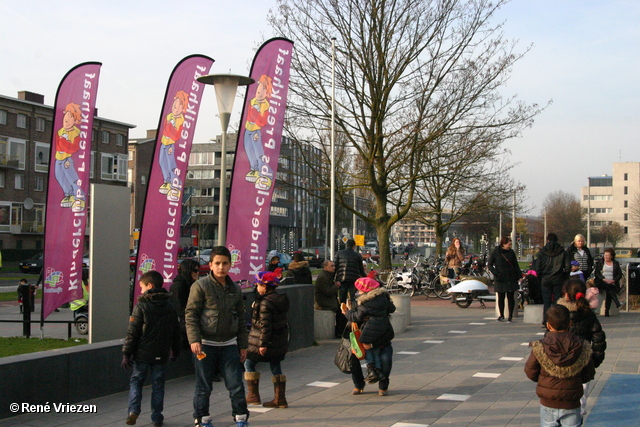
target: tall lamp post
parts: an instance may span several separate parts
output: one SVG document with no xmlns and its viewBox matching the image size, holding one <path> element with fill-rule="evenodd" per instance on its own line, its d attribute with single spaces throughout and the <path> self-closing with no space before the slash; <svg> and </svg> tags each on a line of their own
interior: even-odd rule
<svg viewBox="0 0 640 427">
<path fill-rule="evenodd" d="M 222 130 L 221 151 L 220 180 L 219 207 L 218 232 L 218 246 L 226 246 L 226 183 L 226 137 L 232 109 L 238 86 L 244 86 L 249 85 L 255 82 L 253 78 L 238 75 L 224 74 L 218 74 L 216 75 L 207 75 L 197 78 L 198 81 L 205 84 L 213 84 L 215 88 L 217 102 Z"/>
<path fill-rule="evenodd" d="M 334 260 L 335 250 L 335 241 L 334 237 L 335 225 L 335 45 L 336 37 L 331 38 L 332 56 L 332 69 L 331 73 L 332 77 L 331 124 L 331 173 L 330 171 L 331 179 L 330 211 L 330 259 Z"/>
</svg>

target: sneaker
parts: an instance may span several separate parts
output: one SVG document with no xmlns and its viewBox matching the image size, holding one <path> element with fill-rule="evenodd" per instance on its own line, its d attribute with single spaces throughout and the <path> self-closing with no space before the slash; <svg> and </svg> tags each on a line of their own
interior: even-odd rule
<svg viewBox="0 0 640 427">
<path fill-rule="evenodd" d="M 201 420 L 196 418 L 195 420 L 194 418 L 194 427 L 213 427 L 212 421 L 212 417 L 210 416 L 206 416 L 201 419 Z"/>
<path fill-rule="evenodd" d="M 235 418 L 236 423 L 236 427 L 247 427 L 249 424 L 247 420 L 247 415 L 236 415 Z"/>
<path fill-rule="evenodd" d="M 497 321 L 501 322 L 504 321 L 504 317 L 503 316 L 499 316 L 497 319 Z"/>
<path fill-rule="evenodd" d="M 127 425 L 135 425 L 138 417 L 138 414 L 132 412 L 128 414 L 128 416 L 126 422 Z"/>
</svg>

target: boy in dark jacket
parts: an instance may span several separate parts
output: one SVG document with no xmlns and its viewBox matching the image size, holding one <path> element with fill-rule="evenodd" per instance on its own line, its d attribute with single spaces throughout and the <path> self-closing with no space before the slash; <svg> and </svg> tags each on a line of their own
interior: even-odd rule
<svg viewBox="0 0 640 427">
<path fill-rule="evenodd" d="M 123 347 L 123 355 L 121 366 L 125 369 L 133 365 L 133 370 L 130 381 L 127 425 L 134 425 L 141 410 L 142 390 L 143 384 L 149 372 L 151 373 L 152 388 L 151 405 L 152 412 L 151 417 L 155 427 L 161 427 L 164 418 L 162 414 L 163 406 L 166 363 L 168 359 L 175 361 L 180 351 L 180 333 L 177 312 L 170 300 L 170 293 L 163 287 L 163 277 L 156 271 L 149 271 L 141 276 L 139 283 L 142 293 L 138 298 L 138 303 L 134 308 L 129 320 L 129 326 Z"/>
<path fill-rule="evenodd" d="M 593 379 L 595 374 L 591 345 L 568 330 L 570 326 L 570 313 L 568 309 L 560 304 L 550 307 L 546 314 L 548 332 L 542 340 L 531 342 L 532 352 L 525 365 L 524 371 L 528 378 L 537 383 L 536 393 L 540 400 L 541 406 L 540 411 L 541 425 L 558 426 L 580 426 L 582 422 L 582 417 L 580 413 L 580 399 L 584 393 L 582 384 Z"/>
</svg>

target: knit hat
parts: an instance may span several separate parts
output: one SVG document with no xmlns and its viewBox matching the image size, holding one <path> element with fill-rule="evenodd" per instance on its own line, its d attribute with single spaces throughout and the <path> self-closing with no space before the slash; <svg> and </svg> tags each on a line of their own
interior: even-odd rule
<svg viewBox="0 0 640 427">
<path fill-rule="evenodd" d="M 578 261 L 574 260 L 572 261 L 571 262 L 571 266 L 578 266 L 579 268 L 580 264 Z"/>
<path fill-rule="evenodd" d="M 360 278 L 356 280 L 355 285 L 356 288 L 361 292 L 365 293 L 377 288 L 380 286 L 379 282 L 372 278 L 368 277 L 363 277 L 365 278 Z"/>
<path fill-rule="evenodd" d="M 279 286 L 280 282 L 280 277 L 282 272 L 282 268 L 278 268 L 272 272 L 270 271 L 262 271 L 256 274 L 254 284 L 258 284 L 259 283 L 270 286 L 275 287 Z"/>
</svg>

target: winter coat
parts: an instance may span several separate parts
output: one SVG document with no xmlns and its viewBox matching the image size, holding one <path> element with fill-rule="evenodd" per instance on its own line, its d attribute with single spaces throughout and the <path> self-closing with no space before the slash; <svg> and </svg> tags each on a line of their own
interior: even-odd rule
<svg viewBox="0 0 640 427">
<path fill-rule="evenodd" d="M 352 249 L 345 249 L 337 253 L 335 261 L 336 269 L 336 280 L 342 282 L 355 282 L 358 278 L 366 276 L 361 255 Z"/>
<path fill-rule="evenodd" d="M 395 312 L 396 308 L 386 289 L 382 288 L 377 288 L 357 297 L 357 308 L 346 311 L 345 315 L 348 321 L 357 323 L 361 331 L 360 341 L 365 344 L 370 344 L 375 348 L 383 347 L 390 344 L 394 336 L 394 331 L 389 318 L 390 313 Z"/>
<path fill-rule="evenodd" d="M 503 249 L 501 246 L 497 246 L 491 254 L 488 261 L 488 265 L 495 278 L 494 285 L 495 292 L 508 292 L 517 291 L 519 287 L 518 283 L 522 275 L 515 252 L 511 249 L 507 250 Z"/>
<path fill-rule="evenodd" d="M 185 318 L 187 334 L 190 344 L 197 342 L 201 343 L 203 339 L 218 342 L 225 342 L 236 338 L 238 349 L 246 349 L 248 345 L 248 333 L 245 323 L 245 308 L 241 289 L 227 275 L 225 284 L 220 284 L 211 273 L 192 284 L 185 312 Z"/>
<path fill-rule="evenodd" d="M 595 284 L 601 292 L 605 293 L 609 286 L 603 281 L 604 277 L 602 272 L 604 265 L 604 259 L 599 259 L 594 268 L 595 276 Z M 622 271 L 619 262 L 614 259 L 613 262 L 613 278 L 616 291 L 619 291 L 620 287 L 619 283 L 622 277 Z"/>
<path fill-rule="evenodd" d="M 549 331 L 542 340 L 531 342 L 532 351 L 525 365 L 524 371 L 528 378 L 537 383 L 536 393 L 540 400 L 541 405 L 551 408 L 560 409 L 575 409 L 580 407 L 580 399 L 583 395 L 583 383 L 590 381 L 594 378 L 595 372 L 590 344 L 569 331 L 559 332 Z"/>
<path fill-rule="evenodd" d="M 129 326 L 122 350 L 124 355 L 132 356 L 135 361 L 153 364 L 158 363 L 163 364 L 167 362 L 171 350 L 176 358 L 180 352 L 180 337 L 177 312 L 170 299 L 170 294 L 165 288 L 153 288 L 138 296 L 138 303 L 134 308 L 129 320 Z"/>
<path fill-rule="evenodd" d="M 458 269 L 461 267 L 465 257 L 466 252 L 464 248 L 460 247 L 456 252 L 452 254 L 451 252 L 447 251 L 445 255 L 445 263 L 449 269 Z"/>
<path fill-rule="evenodd" d="M 315 284 L 315 308 L 322 310 L 331 310 L 336 311 L 339 307 L 337 294 L 338 296 L 339 287 L 335 285 L 334 274 L 324 270 L 322 270 L 317 276 Z"/>
<path fill-rule="evenodd" d="M 582 248 L 584 250 L 587 257 L 587 270 L 579 270 L 583 272 L 584 278 L 586 281 L 590 277 L 593 271 L 594 261 L 589 249 L 586 246 Z M 568 254 L 571 261 L 575 260 L 575 256 L 579 249 L 575 247 L 574 243 L 570 244 L 566 250 Z"/>
<path fill-rule="evenodd" d="M 570 261 L 568 254 L 556 241 L 549 241 L 538 253 L 533 265 L 533 270 L 535 270 L 540 281 L 541 287 L 561 286 L 568 277 L 571 270 Z"/>
<path fill-rule="evenodd" d="M 293 277 L 293 284 L 311 284 L 313 283 L 311 271 L 309 268 L 309 263 L 306 261 L 292 261 L 288 267 L 287 273 L 287 277 Z M 286 283 L 291 284 L 291 281 Z"/>
<path fill-rule="evenodd" d="M 287 319 L 287 315 L 290 305 L 287 295 L 274 292 L 264 295 L 256 294 L 256 299 L 253 304 L 251 329 L 249 333 L 249 343 L 247 357 L 256 362 L 264 361 L 271 362 L 275 362 L 283 360 L 288 350 L 289 340 L 289 329 Z M 266 355 L 262 356 L 259 353 L 259 347 L 267 347 Z"/>
<path fill-rule="evenodd" d="M 557 301 L 558 305 L 563 305 L 569 309 L 571 318 L 571 325 L 569 330 L 579 337 L 591 343 L 593 356 L 594 367 L 598 368 L 605 358 L 606 342 L 606 334 L 602 329 L 601 325 L 594 312 L 589 309 L 582 311 L 578 311 L 577 303 L 573 301 L 567 301 L 566 298 L 562 298 Z"/>
</svg>

